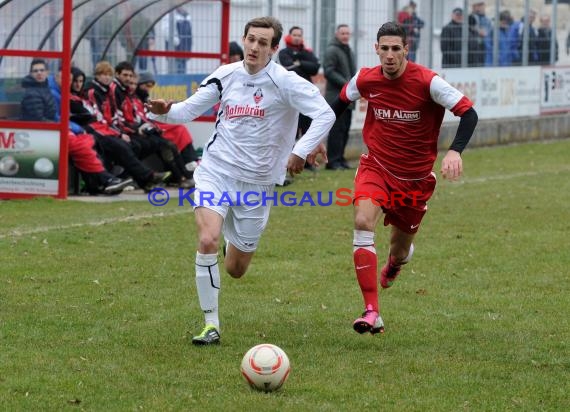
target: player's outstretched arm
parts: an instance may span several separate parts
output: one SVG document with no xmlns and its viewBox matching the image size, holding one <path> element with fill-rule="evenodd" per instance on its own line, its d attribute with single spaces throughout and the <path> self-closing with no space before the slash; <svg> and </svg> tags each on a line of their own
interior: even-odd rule
<svg viewBox="0 0 570 412">
<path fill-rule="evenodd" d="M 150 99 L 145 105 L 151 113 L 158 115 L 163 115 L 169 112 L 170 109 L 173 103 L 173 101 L 167 101 L 163 99 Z"/>
</svg>

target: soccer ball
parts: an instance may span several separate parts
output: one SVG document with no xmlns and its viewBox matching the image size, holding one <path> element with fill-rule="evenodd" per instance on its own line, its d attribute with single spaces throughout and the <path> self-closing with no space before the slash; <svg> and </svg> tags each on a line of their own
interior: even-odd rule
<svg viewBox="0 0 570 412">
<path fill-rule="evenodd" d="M 11 156 L 6 156 L 1 159 L 0 160 L 0 172 L 2 175 L 9 176 L 14 176 L 18 173 L 19 169 L 19 165 L 17 161 Z"/>
<path fill-rule="evenodd" d="M 280 388 L 287 379 L 290 371 L 290 363 L 288 357 L 284 351 L 276 345 L 270 344 L 260 344 L 249 349 L 242 359 L 241 366 L 241 370 L 242 374 L 251 387 L 258 390 L 266 392 L 271 392 Z"/>
<path fill-rule="evenodd" d="M 45 157 L 43 157 L 36 160 L 33 167 L 34 173 L 37 177 L 46 178 L 52 175 L 54 171 L 54 165 L 52 161 Z"/>
</svg>

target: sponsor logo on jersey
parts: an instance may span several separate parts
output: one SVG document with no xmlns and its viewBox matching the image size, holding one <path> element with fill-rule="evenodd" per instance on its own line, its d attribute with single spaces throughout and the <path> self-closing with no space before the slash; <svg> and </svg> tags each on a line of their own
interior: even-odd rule
<svg viewBox="0 0 570 412">
<path fill-rule="evenodd" d="M 393 110 L 389 109 L 373 108 L 374 115 L 377 120 L 386 120 L 406 122 L 414 122 L 420 120 L 421 116 L 420 111 Z"/>
<path fill-rule="evenodd" d="M 263 93 L 261 89 L 262 88 L 258 88 L 253 95 L 254 100 L 255 104 L 259 104 L 263 98 Z"/>
<path fill-rule="evenodd" d="M 229 105 L 226 107 L 225 114 L 226 119 L 230 119 L 242 117 L 248 117 L 265 118 L 265 110 L 260 108 L 256 106 L 244 105 L 240 105 L 238 104 L 233 106 Z"/>
</svg>

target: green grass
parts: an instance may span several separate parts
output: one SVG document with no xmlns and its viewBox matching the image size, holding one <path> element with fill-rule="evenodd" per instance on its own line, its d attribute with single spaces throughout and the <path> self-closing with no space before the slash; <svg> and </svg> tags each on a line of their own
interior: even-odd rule
<svg viewBox="0 0 570 412">
<path fill-rule="evenodd" d="M 465 177 L 459 184 L 440 181 L 417 239 L 415 256 L 394 287 L 382 294 L 382 311 L 387 330 L 383 336 L 356 335 L 350 325 L 363 307 L 352 264 L 352 207 L 274 207 L 268 228 L 247 275 L 237 282 L 224 274 L 221 298 L 222 346 L 195 348 L 188 338 L 203 327 L 194 285 L 195 226 L 190 208 L 171 204 L 158 209 L 145 202 L 89 203 L 48 199 L 0 202 L 0 264 L 0 410 L 15 411 L 138 411 L 254 411 L 563 411 L 570 410 L 570 295 L 568 237 L 570 226 L 570 140 L 548 143 L 470 150 L 464 154 Z M 240 360 L 248 348 L 264 341 L 278 344 L 289 354 L 293 370 L 282 391 L 270 395 L 249 390 L 239 373 Z M 352 186 L 352 172 L 321 172 L 316 176 L 302 175 L 287 191 L 326 191 Z M 377 246 L 382 263 L 387 249 L 387 228 L 377 227 Z"/>
</svg>

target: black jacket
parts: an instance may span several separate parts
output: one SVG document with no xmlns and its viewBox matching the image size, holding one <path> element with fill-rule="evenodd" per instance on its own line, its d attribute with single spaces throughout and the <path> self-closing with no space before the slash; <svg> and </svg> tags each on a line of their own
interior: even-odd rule
<svg viewBox="0 0 570 412">
<path fill-rule="evenodd" d="M 442 54 L 442 67 L 445 68 L 461 67 L 462 34 L 462 24 L 451 20 L 442 30 L 440 40 L 440 46 Z"/>
<path fill-rule="evenodd" d="M 325 52 L 323 63 L 324 74 L 327 81 L 325 98 L 329 103 L 335 100 L 342 88 L 356 73 L 355 57 L 349 46 L 342 43 L 335 37 L 330 42 Z"/>
<path fill-rule="evenodd" d="M 311 82 L 311 76 L 317 75 L 320 65 L 320 64 L 317 58 L 312 51 L 302 48 L 298 50 L 288 47 L 279 51 L 279 63 L 288 70 L 296 72 L 300 76 Z M 299 61 L 300 65 L 296 66 L 294 64 L 295 61 Z"/>
<path fill-rule="evenodd" d="M 24 89 L 24 95 L 21 101 L 21 116 L 23 120 L 32 121 L 56 121 L 57 115 L 57 107 L 53 96 L 49 88 L 47 80 L 43 82 L 37 82 L 31 75 L 27 75 L 22 81 L 22 86 Z"/>
</svg>

